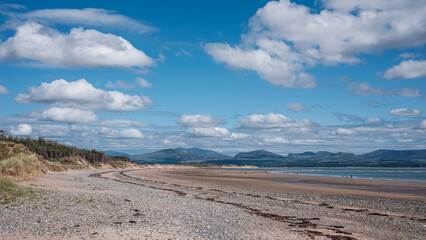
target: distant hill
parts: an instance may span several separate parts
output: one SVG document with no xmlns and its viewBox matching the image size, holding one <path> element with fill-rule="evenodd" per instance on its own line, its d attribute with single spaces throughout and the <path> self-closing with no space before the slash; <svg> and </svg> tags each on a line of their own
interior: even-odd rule
<svg viewBox="0 0 426 240">
<path fill-rule="evenodd" d="M 312 152 L 305 152 L 303 153 L 289 153 L 287 157 L 290 158 L 304 159 L 311 158 L 316 156 L 316 153 Z"/>
<path fill-rule="evenodd" d="M 191 160 L 195 160 L 199 158 L 200 157 L 196 154 L 188 152 L 181 151 L 176 149 L 163 149 L 165 150 L 161 150 L 150 153 L 133 155 L 130 158 L 135 161 L 145 163 L 160 163 L 167 164 L 178 163 L 184 161 Z"/>
<path fill-rule="evenodd" d="M 225 164 L 244 165 L 251 165 L 265 167 L 271 167 L 281 165 L 285 162 L 286 158 L 284 156 L 277 154 L 264 150 L 254 150 L 256 151 L 245 152 L 241 152 L 236 155 L 231 159 L 229 159 L 224 161 L 228 163 L 223 163 Z M 219 164 L 219 162 L 225 162 L 222 160 L 212 160 L 208 162 L 214 164 Z"/>
<path fill-rule="evenodd" d="M 346 153 L 342 152 L 334 153 L 326 151 L 320 151 L 316 153 L 312 152 L 296 153 L 297 154 L 292 153 L 288 154 L 286 159 L 289 166 L 312 167 L 348 167 L 363 166 L 364 164 L 361 158 L 356 155 L 352 153 Z"/>
<path fill-rule="evenodd" d="M 320 151 L 316 153 L 312 152 L 296 153 L 297 154 L 292 153 L 288 154 L 287 159 L 303 159 L 308 160 L 306 159 L 315 160 L 334 159 L 358 159 L 357 155 L 356 155 L 352 153 L 345 153 L 343 152 L 333 153 L 325 151 Z"/>
<path fill-rule="evenodd" d="M 237 154 L 233 159 L 238 160 L 246 160 L 250 159 L 259 160 L 281 160 L 286 158 L 280 155 L 264 150 L 255 150 L 257 151 L 246 152 L 242 152 Z"/>
<path fill-rule="evenodd" d="M 139 154 L 130 156 L 131 159 L 142 163 L 161 163 L 165 164 L 180 163 L 199 163 L 205 160 L 210 159 L 223 159 L 230 158 L 229 156 L 218 153 L 214 151 L 196 148 L 177 148 L 175 149 L 166 149 L 144 154 Z"/>
<path fill-rule="evenodd" d="M 111 156 L 120 156 L 129 157 L 130 155 L 126 153 L 112 150 L 105 150 L 107 151 L 103 151 L 106 155 Z"/>
<path fill-rule="evenodd" d="M 422 160 L 426 159 L 426 149 L 424 150 L 392 150 L 382 149 L 380 150 L 379 150 L 364 154 L 360 155 L 362 157 L 367 159 L 384 160 L 397 160 L 401 159 L 410 160 Z"/>
<path fill-rule="evenodd" d="M 165 164 L 180 163 L 198 163 L 208 159 L 220 159 L 231 158 L 228 156 L 211 150 L 207 150 L 198 148 L 176 148 L 174 149 L 165 149 L 157 151 L 150 153 L 138 154 L 130 156 L 132 160 L 143 163 L 161 163 Z"/>
<path fill-rule="evenodd" d="M 230 156 L 226 155 L 210 150 L 208 150 L 197 148 L 193 147 L 195 148 L 178 148 L 174 149 L 183 152 L 193 153 L 197 155 L 202 158 L 230 158 Z"/>
<path fill-rule="evenodd" d="M 356 155 L 352 153 L 347 153 L 341 152 L 333 153 L 325 151 L 319 151 L 316 155 L 315 157 L 318 159 L 327 159 L 331 158 L 332 159 L 352 159 L 356 158 Z"/>
<path fill-rule="evenodd" d="M 359 155 L 351 153 L 340 152 L 334 153 L 326 151 L 297 153 L 289 153 L 287 157 L 264 150 L 258 150 L 238 153 L 233 157 L 227 156 L 213 151 L 195 148 L 177 148 L 175 149 L 167 149 L 145 154 L 133 155 L 131 159 L 139 162 L 154 163 L 175 163 L 198 164 L 235 165 L 252 165 L 260 167 L 419 167 L 426 166 L 426 150 L 379 150 Z"/>
</svg>

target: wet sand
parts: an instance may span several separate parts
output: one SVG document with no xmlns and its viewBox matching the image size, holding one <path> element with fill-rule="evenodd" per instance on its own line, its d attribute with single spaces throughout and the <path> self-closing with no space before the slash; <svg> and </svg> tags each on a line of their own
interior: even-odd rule
<svg viewBox="0 0 426 240">
<path fill-rule="evenodd" d="M 169 178 L 178 181 L 186 180 L 187 181 L 200 181 L 234 187 L 255 190 L 260 190 L 285 193 L 289 192 L 303 194 L 310 194 L 340 196 L 365 196 L 373 198 L 384 198 L 422 201 L 426 201 L 426 183 L 405 181 L 376 180 L 364 179 L 346 178 L 319 176 L 286 174 L 266 173 L 266 171 L 240 170 L 222 170 L 210 169 L 182 170 L 177 169 L 172 171 L 163 170 L 158 172 L 165 178 Z"/>
</svg>

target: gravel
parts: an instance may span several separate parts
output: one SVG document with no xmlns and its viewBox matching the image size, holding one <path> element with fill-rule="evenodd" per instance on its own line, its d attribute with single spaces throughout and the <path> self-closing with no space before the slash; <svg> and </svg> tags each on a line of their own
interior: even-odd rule
<svg viewBox="0 0 426 240">
<path fill-rule="evenodd" d="M 410 202 L 386 199 L 350 198 L 327 198 L 314 195 L 300 195 L 282 194 L 260 191 L 250 191 L 203 183 L 194 183 L 190 185 L 183 185 L 146 176 L 142 179 L 138 179 L 130 172 L 115 171 L 101 174 L 107 170 L 86 170 L 55 174 L 49 174 L 42 178 L 25 184 L 40 190 L 30 199 L 21 204 L 15 203 L 0 205 L 0 239 L 349 239 L 426 239 L 425 202 Z"/>
</svg>

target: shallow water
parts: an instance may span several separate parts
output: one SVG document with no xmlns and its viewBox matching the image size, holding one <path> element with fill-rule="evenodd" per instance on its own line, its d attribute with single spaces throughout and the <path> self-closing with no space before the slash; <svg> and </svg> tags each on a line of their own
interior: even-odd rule
<svg viewBox="0 0 426 240">
<path fill-rule="evenodd" d="M 384 185 L 363 185 L 333 184 L 314 182 L 307 182 L 307 180 L 315 180 L 318 178 L 312 177 L 301 177 L 303 178 L 289 179 L 279 179 L 273 181 L 279 182 L 283 182 L 294 183 L 311 186 L 327 187 L 338 188 L 355 189 L 364 190 L 381 191 L 399 194 L 404 194 L 417 196 L 421 196 L 426 197 L 426 189 L 421 187 L 426 184 L 420 183 L 419 187 L 411 187 Z"/>
<path fill-rule="evenodd" d="M 344 177 L 350 178 L 371 179 L 392 180 L 409 181 L 426 182 L 426 168 L 282 168 L 278 169 L 264 169 L 271 173 L 286 174 L 293 174 L 306 175 L 321 176 Z"/>
</svg>

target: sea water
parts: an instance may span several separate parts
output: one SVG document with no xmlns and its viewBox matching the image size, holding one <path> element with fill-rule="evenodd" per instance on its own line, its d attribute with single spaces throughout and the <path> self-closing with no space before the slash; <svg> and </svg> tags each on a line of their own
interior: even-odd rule
<svg viewBox="0 0 426 240">
<path fill-rule="evenodd" d="M 426 182 L 426 168 L 277 168 L 275 169 L 263 169 L 270 173 L 287 174 L 309 175 L 318 176 L 345 177 L 350 178 L 371 179 L 390 180 L 411 181 Z"/>
</svg>

